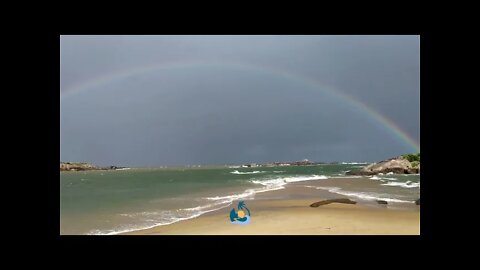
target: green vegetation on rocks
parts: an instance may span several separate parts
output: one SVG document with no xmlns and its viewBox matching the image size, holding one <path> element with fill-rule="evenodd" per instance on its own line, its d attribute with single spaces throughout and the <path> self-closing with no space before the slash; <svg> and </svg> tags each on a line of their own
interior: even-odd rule
<svg viewBox="0 0 480 270">
<path fill-rule="evenodd" d="M 420 153 L 416 153 L 418 154 L 407 154 L 400 156 L 403 158 L 411 162 L 420 162 Z"/>
</svg>

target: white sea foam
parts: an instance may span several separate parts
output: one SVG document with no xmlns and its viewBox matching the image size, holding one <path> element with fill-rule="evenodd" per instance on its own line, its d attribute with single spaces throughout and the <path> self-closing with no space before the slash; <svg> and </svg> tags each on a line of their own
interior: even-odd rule
<svg viewBox="0 0 480 270">
<path fill-rule="evenodd" d="M 259 188 L 248 189 L 241 193 L 223 196 L 208 197 L 204 197 L 204 199 L 212 201 L 219 201 L 221 200 L 231 202 L 241 199 L 250 198 L 254 197 L 255 194 L 270 191 L 277 190 L 286 188 L 284 186 L 288 183 L 313 180 L 328 179 L 325 175 L 312 175 L 308 176 L 299 176 L 287 177 L 268 179 L 259 179 L 251 180 L 250 183 L 259 184 L 263 186 Z"/>
<path fill-rule="evenodd" d="M 238 174 L 242 175 L 249 174 L 255 174 L 264 173 L 267 171 L 259 171 L 245 172 L 241 172 L 237 170 L 230 172 L 232 174 Z"/>
<path fill-rule="evenodd" d="M 329 192 L 338 194 L 350 197 L 355 197 L 364 200 L 383 200 L 388 202 L 405 203 L 415 203 L 412 201 L 408 201 L 392 198 L 385 197 L 384 195 L 375 193 L 363 192 L 355 192 L 345 191 L 340 188 L 336 187 L 316 187 L 316 189 L 321 189 L 329 191 Z"/>
<path fill-rule="evenodd" d="M 273 173 L 282 173 L 287 171 L 273 171 Z"/>
<path fill-rule="evenodd" d="M 385 175 L 393 175 L 395 173 L 391 172 L 389 172 Z"/>
<path fill-rule="evenodd" d="M 255 194 L 255 190 L 253 189 L 248 189 L 242 193 L 229 195 L 223 196 L 205 197 L 203 199 L 214 201 L 233 201 L 235 200 L 247 198 L 252 196 Z"/>
<path fill-rule="evenodd" d="M 132 168 L 117 168 L 119 169 L 114 169 L 117 170 L 129 170 Z"/>
<path fill-rule="evenodd" d="M 271 186 L 269 187 L 265 187 L 260 189 L 256 189 L 255 192 L 257 193 L 261 193 L 271 191 L 283 189 L 286 187 L 282 186 Z"/>
<path fill-rule="evenodd" d="M 214 211 L 212 210 L 214 207 L 214 210 L 223 208 L 229 205 L 232 201 L 230 200 L 220 200 L 210 204 L 206 204 L 206 205 L 189 208 L 181 209 L 180 211 L 199 212 L 205 213 L 205 211 L 209 211 L 207 212 Z M 220 208 L 216 208 L 220 206 L 224 206 Z"/>
<path fill-rule="evenodd" d="M 114 229 L 106 230 L 93 230 L 87 233 L 90 235 L 112 235 L 135 231 L 153 228 L 154 227 L 168 225 L 184 220 L 192 219 L 209 212 L 216 211 L 227 207 L 232 204 L 230 200 L 222 200 L 214 203 L 196 207 L 176 210 L 170 210 L 155 212 L 157 211 L 148 211 L 126 214 L 119 214 L 122 216 L 144 219 L 142 220 L 148 224 L 138 225 L 126 225 L 118 227 Z"/>
<path fill-rule="evenodd" d="M 368 179 L 374 180 L 378 180 L 384 182 L 386 182 L 388 180 L 399 180 L 395 178 L 383 177 L 373 176 Z"/>
<path fill-rule="evenodd" d="M 265 186 L 260 188 L 252 189 L 248 189 L 241 193 L 223 196 L 206 197 L 202 198 L 207 200 L 214 201 L 219 201 L 230 202 L 230 203 L 236 200 L 244 199 L 249 198 L 253 198 L 255 194 L 270 191 L 282 189 L 285 187 L 281 186 L 267 185 Z"/>
<path fill-rule="evenodd" d="M 186 220 L 200 216 L 200 215 L 204 213 L 198 213 L 200 214 L 195 214 L 189 217 L 178 218 L 174 218 L 169 220 L 166 217 L 165 221 L 156 223 L 152 225 L 136 225 L 122 226 L 114 229 L 108 230 L 93 230 L 87 233 L 87 235 L 113 235 L 130 232 L 147 229 L 153 228 L 159 226 L 169 225 L 183 220 Z"/>
<path fill-rule="evenodd" d="M 300 176 L 284 177 L 269 179 L 264 179 L 252 180 L 251 182 L 256 184 L 260 184 L 268 187 L 279 186 L 283 186 L 287 184 L 288 183 L 306 181 L 317 180 L 328 179 L 328 177 L 324 175 L 309 175 L 307 176 Z"/>
<path fill-rule="evenodd" d="M 420 183 L 410 182 L 412 181 L 407 181 L 406 183 L 400 182 L 388 182 L 384 184 L 381 185 L 384 186 L 394 186 L 406 188 L 416 188 L 420 187 Z"/>
<path fill-rule="evenodd" d="M 366 162 L 341 162 L 342 165 L 349 165 L 364 164 L 369 164 Z"/>
<path fill-rule="evenodd" d="M 360 178 L 364 177 L 362 176 L 348 176 L 341 174 L 336 174 L 340 176 L 331 176 L 327 177 L 330 178 L 334 179 L 337 178 L 344 179 L 348 179 L 353 178 L 351 179 Z"/>
</svg>

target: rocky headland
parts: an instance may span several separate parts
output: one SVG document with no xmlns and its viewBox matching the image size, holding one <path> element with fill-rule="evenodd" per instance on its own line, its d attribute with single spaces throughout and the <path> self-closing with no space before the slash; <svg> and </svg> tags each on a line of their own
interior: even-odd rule
<svg viewBox="0 0 480 270">
<path fill-rule="evenodd" d="M 347 175 L 368 175 L 366 176 L 375 175 L 381 173 L 385 174 L 389 173 L 400 174 L 416 174 L 420 173 L 420 153 L 416 154 L 410 154 L 404 155 L 375 163 L 370 164 L 363 168 L 358 170 L 354 170 L 346 172 Z"/>
<path fill-rule="evenodd" d="M 79 171 L 100 170 L 112 170 L 123 169 L 124 167 L 111 166 L 105 167 L 100 167 L 89 163 L 77 162 L 60 162 L 60 171 Z"/>
</svg>

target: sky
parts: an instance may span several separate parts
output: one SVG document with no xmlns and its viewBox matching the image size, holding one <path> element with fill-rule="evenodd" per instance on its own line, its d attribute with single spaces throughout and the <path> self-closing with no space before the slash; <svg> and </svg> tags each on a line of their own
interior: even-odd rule
<svg viewBox="0 0 480 270">
<path fill-rule="evenodd" d="M 325 162 L 372 162 L 416 151 L 412 141 L 419 146 L 420 130 L 420 40 L 419 36 L 186 36 L 79 36 L 61 35 L 60 40 L 60 161 L 83 161 L 100 165 L 141 166 L 216 164 L 240 164 L 252 162 L 290 161 L 306 159 Z M 411 139 L 410 143 L 398 136 L 399 130 Z M 391 124 L 379 121 L 379 116 Z"/>
</svg>

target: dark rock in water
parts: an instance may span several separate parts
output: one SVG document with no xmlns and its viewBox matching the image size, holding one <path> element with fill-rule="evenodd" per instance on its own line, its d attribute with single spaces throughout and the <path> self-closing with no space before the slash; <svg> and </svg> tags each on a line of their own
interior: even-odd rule
<svg viewBox="0 0 480 270">
<path fill-rule="evenodd" d="M 407 169 L 405 173 L 408 174 L 417 174 L 419 173 L 419 169 L 417 168 L 410 168 L 412 169 Z"/>
<path fill-rule="evenodd" d="M 384 200 L 377 200 L 377 203 L 380 204 L 388 204 L 388 202 Z"/>
<path fill-rule="evenodd" d="M 352 204 L 356 204 L 356 202 L 346 198 L 338 198 L 340 199 L 335 199 L 325 200 L 317 202 L 311 204 L 310 207 L 317 207 L 322 205 L 326 205 L 332 203 L 337 203 Z"/>
<path fill-rule="evenodd" d="M 420 205 L 420 198 L 416 200 L 415 203 L 416 205 Z"/>
<path fill-rule="evenodd" d="M 375 175 L 377 174 L 376 172 L 360 170 L 355 170 L 351 171 L 348 171 L 344 174 L 348 175 L 352 175 L 369 176 Z"/>
</svg>

